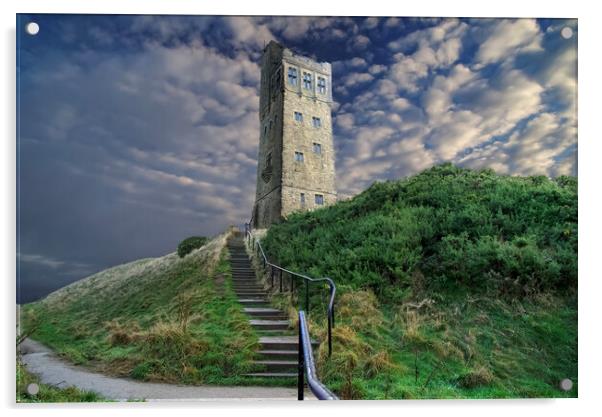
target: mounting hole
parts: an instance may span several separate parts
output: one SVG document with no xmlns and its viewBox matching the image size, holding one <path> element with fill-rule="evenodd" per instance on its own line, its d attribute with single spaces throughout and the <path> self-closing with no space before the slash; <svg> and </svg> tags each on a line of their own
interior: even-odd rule
<svg viewBox="0 0 602 417">
<path fill-rule="evenodd" d="M 34 396 L 38 394 L 40 389 L 38 384 L 34 383 L 30 383 L 27 387 L 27 393 L 30 395 Z"/>
<path fill-rule="evenodd" d="M 38 34 L 40 28 L 38 24 L 35 22 L 31 22 L 26 25 L 25 29 L 28 34 L 33 36 Z"/>
<path fill-rule="evenodd" d="M 568 27 L 564 27 L 561 31 L 561 36 L 565 39 L 569 39 L 573 36 L 573 32 L 572 28 Z"/>
<path fill-rule="evenodd" d="M 561 390 L 565 391 L 569 391 L 572 389 L 573 385 L 573 384 L 572 380 L 566 378 L 562 380 L 561 380 L 559 385 Z"/>
</svg>

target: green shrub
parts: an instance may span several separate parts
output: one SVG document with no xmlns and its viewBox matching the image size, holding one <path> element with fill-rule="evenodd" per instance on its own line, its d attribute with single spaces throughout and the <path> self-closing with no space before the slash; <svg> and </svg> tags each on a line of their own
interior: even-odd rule
<svg viewBox="0 0 602 417">
<path fill-rule="evenodd" d="M 330 276 L 338 285 L 354 289 L 370 289 L 382 300 L 395 301 L 416 288 L 413 277 L 417 274 L 425 276 L 423 289 L 450 294 L 451 289 L 512 297 L 529 295 L 549 290 L 563 292 L 577 287 L 577 178 L 563 176 L 553 181 L 543 176 L 523 177 L 501 176 L 490 170 L 476 171 L 444 164 L 402 180 L 375 183 L 365 191 L 351 199 L 317 211 L 291 214 L 285 222 L 271 226 L 265 240 L 264 247 L 272 258 L 286 267 L 319 276 Z"/>
<path fill-rule="evenodd" d="M 194 250 L 200 248 L 208 241 L 207 237 L 192 236 L 183 240 L 178 246 L 177 252 L 180 258 L 182 258 Z"/>
</svg>

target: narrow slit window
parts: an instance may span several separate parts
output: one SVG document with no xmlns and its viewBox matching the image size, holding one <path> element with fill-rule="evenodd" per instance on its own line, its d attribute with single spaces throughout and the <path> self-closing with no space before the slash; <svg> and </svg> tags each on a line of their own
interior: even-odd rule
<svg viewBox="0 0 602 417">
<path fill-rule="evenodd" d="M 304 154 L 301 152 L 295 152 L 295 161 L 300 162 L 304 162 Z"/>
<path fill-rule="evenodd" d="M 324 196 L 320 194 L 315 194 L 315 204 L 318 205 L 323 205 L 324 203 Z"/>
<path fill-rule="evenodd" d="M 300 203 L 301 207 L 305 207 L 305 193 L 300 193 Z"/>
</svg>

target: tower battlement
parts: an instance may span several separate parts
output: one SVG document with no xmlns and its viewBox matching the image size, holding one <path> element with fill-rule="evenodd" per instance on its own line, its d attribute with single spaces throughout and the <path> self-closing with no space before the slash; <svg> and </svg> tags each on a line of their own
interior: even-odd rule
<svg viewBox="0 0 602 417">
<path fill-rule="evenodd" d="M 263 51 L 261 67 L 260 106 L 259 114 L 260 126 L 256 198 L 253 210 L 253 226 L 259 228 L 265 228 L 293 212 L 318 208 L 336 202 L 334 151 L 331 114 L 332 98 L 332 75 L 330 63 L 321 63 L 296 54 L 272 40 Z"/>
</svg>

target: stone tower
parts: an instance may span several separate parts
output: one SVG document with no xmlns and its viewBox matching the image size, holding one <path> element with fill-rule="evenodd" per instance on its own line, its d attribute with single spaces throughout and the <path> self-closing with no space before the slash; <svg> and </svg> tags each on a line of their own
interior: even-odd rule
<svg viewBox="0 0 602 417">
<path fill-rule="evenodd" d="M 336 202 L 334 152 L 331 117 L 332 91 L 331 64 L 319 63 L 305 57 L 296 55 L 272 40 L 263 51 L 261 69 L 260 106 L 259 110 L 260 126 L 256 197 L 252 218 L 254 228 L 266 228 L 294 211 L 309 210 Z"/>
</svg>

